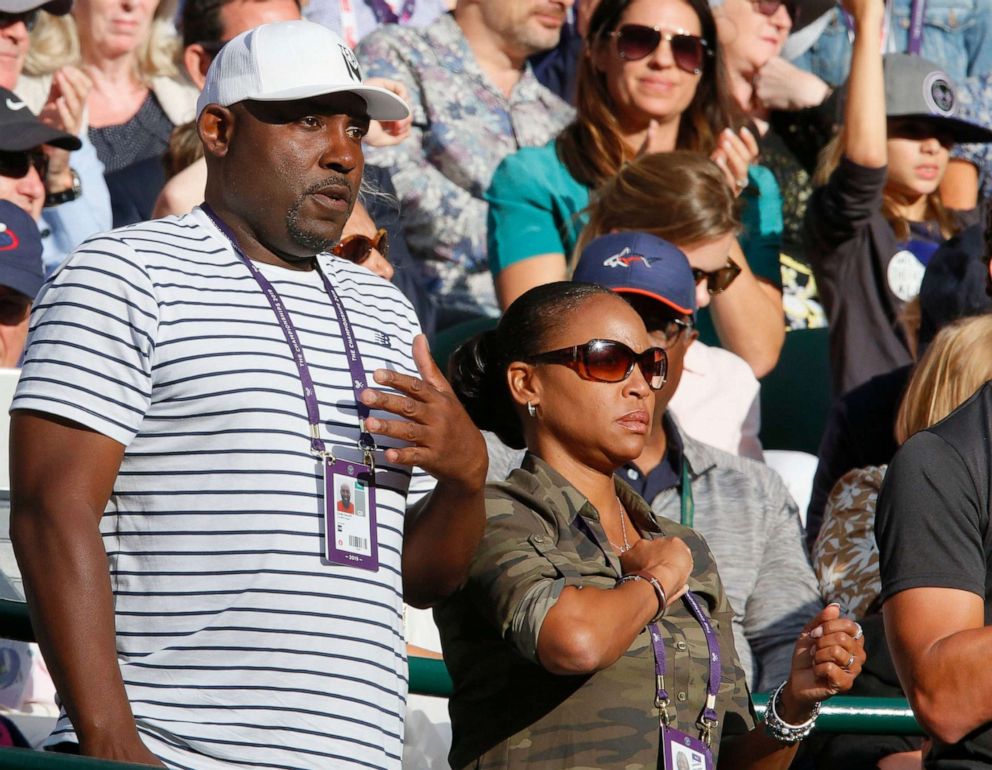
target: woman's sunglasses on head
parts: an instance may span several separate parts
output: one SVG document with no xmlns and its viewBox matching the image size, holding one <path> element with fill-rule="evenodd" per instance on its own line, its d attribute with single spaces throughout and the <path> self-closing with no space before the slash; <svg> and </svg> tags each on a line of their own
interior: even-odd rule
<svg viewBox="0 0 992 770">
<path fill-rule="evenodd" d="M 355 264 L 363 264 L 369 257 L 373 249 L 377 249 L 382 254 L 383 258 L 388 259 L 389 250 L 388 235 L 386 229 L 380 228 L 373 238 L 358 234 L 350 235 L 344 238 L 335 246 L 331 249 L 331 253 Z"/>
<path fill-rule="evenodd" d="M 629 61 L 638 61 L 652 54 L 664 40 L 670 44 L 673 59 L 676 66 L 686 72 L 697 75 L 701 73 L 706 56 L 713 55 L 706 40 L 698 36 L 679 30 L 672 32 L 663 31 L 659 28 L 636 24 L 626 24 L 610 34 L 616 39 L 617 52 L 622 59 Z"/>
<path fill-rule="evenodd" d="M 529 363 L 553 363 L 568 366 L 583 379 L 611 383 L 622 382 L 630 376 L 635 366 L 639 367 L 651 390 L 659 390 L 664 384 L 667 376 L 668 360 L 665 350 L 658 347 L 651 347 L 640 353 L 636 353 L 623 343 L 614 340 L 594 339 L 582 344 L 537 354 L 524 360 Z"/>
<path fill-rule="evenodd" d="M 0 176 L 16 179 L 23 179 L 33 167 L 43 182 L 46 178 L 48 167 L 48 156 L 41 150 L 33 150 L 29 151 L 0 151 Z"/>
<path fill-rule="evenodd" d="M 709 294 L 714 295 L 720 294 L 730 286 L 743 270 L 729 256 L 725 266 L 713 271 L 707 271 L 697 268 L 693 268 L 693 275 L 697 284 L 705 280 Z"/>
</svg>

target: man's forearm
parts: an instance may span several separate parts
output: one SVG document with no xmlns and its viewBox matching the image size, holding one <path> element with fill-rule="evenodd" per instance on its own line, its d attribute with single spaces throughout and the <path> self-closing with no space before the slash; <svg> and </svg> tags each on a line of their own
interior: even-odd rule
<svg viewBox="0 0 992 770">
<path fill-rule="evenodd" d="M 454 591 L 465 581 L 472 559 L 485 529 L 485 512 L 484 483 L 472 488 L 439 481 L 434 490 L 413 515 L 405 533 L 402 565 L 405 602 L 416 607 L 427 608 Z"/>
<path fill-rule="evenodd" d="M 125 742 L 139 739 L 118 666 L 113 603 L 106 556 L 100 535 L 88 514 L 77 514 L 80 526 L 73 526 L 73 514 L 64 511 L 49 515 L 17 504 L 15 499 L 11 514 L 11 537 L 23 578 L 29 608 L 37 639 L 62 702 L 80 740 L 83 753 L 110 756 L 100 749 L 108 742 Z"/>
</svg>

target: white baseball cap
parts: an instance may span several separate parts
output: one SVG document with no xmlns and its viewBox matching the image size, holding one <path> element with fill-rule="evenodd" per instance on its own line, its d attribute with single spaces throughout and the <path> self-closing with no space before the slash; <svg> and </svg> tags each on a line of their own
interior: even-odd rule
<svg viewBox="0 0 992 770">
<path fill-rule="evenodd" d="M 354 93 L 365 100 L 369 117 L 378 120 L 400 120 L 409 116 L 409 108 L 403 100 L 386 89 L 363 84 L 359 64 L 352 51 L 335 32 L 319 24 L 303 20 L 295 20 L 265 24 L 242 33 L 225 44 L 209 67 L 204 88 L 197 101 L 197 117 L 209 103 L 226 106 L 246 100 L 267 101 L 290 101 L 343 92 Z"/>
</svg>

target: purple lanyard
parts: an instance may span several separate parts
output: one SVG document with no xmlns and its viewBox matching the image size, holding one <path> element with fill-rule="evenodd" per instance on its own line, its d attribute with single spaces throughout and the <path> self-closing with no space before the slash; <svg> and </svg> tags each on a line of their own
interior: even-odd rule
<svg viewBox="0 0 992 770">
<path fill-rule="evenodd" d="M 908 53 L 916 56 L 920 55 L 923 35 L 923 25 L 925 12 L 926 0 L 913 0 L 911 10 L 911 15 L 908 46 Z"/>
<path fill-rule="evenodd" d="M 369 0 L 369 5 L 379 23 L 406 23 L 412 17 L 417 0 L 405 0 L 398 14 L 385 0 Z"/>
<path fill-rule="evenodd" d="M 911 9 L 910 27 L 908 37 L 907 52 L 912 55 L 920 55 L 923 36 L 923 28 L 926 6 L 926 0 L 912 0 Z M 885 22 L 883 26 L 883 53 L 886 46 L 889 30 L 892 10 L 891 6 L 894 0 L 887 0 Z M 845 11 L 841 10 L 840 12 L 850 33 L 855 32 L 852 17 Z"/>
<path fill-rule="evenodd" d="M 314 385 L 299 337 L 281 297 L 269 281 L 241 249 L 233 233 L 205 202 L 200 208 L 228 240 L 235 252 L 245 265 L 265 295 L 286 338 L 298 370 L 309 422 L 312 453 L 322 458 L 333 457 L 320 437 L 320 421 L 319 406 Z M 365 386 L 365 372 L 352 328 L 340 298 L 319 265 L 319 261 L 315 261 L 319 274 L 336 313 L 340 327 L 350 370 L 359 420 L 360 432 L 358 446 L 363 451 L 365 463 L 372 469 L 374 465 L 372 452 L 377 448 L 374 439 L 366 428 L 366 420 L 370 415 L 370 410 L 358 397 Z"/>
<path fill-rule="evenodd" d="M 710 669 L 706 700 L 700 721 L 701 731 L 701 738 L 709 747 L 712 737 L 712 731 L 718 722 L 716 703 L 721 680 L 721 661 L 719 640 L 710 620 L 699 601 L 692 592 L 687 592 L 683 598 L 693 616 L 702 627 L 707 643 Z M 657 623 L 653 623 L 648 626 L 655 658 L 656 676 L 656 706 L 661 712 L 662 724 L 667 727 L 671 723 L 668 708 L 670 700 L 664 681 L 666 670 L 666 656 L 662 632 Z"/>
</svg>

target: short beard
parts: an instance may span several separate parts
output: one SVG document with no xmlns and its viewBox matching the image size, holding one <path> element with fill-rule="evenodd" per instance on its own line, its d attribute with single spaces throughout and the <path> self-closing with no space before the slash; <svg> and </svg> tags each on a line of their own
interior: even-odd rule
<svg viewBox="0 0 992 770">
<path fill-rule="evenodd" d="M 315 193 L 328 186 L 331 182 L 325 181 L 309 186 L 287 212 L 285 221 L 288 233 L 293 242 L 312 253 L 304 257 L 300 257 L 299 260 L 310 259 L 317 254 L 329 251 L 337 242 L 339 238 L 326 238 L 317 233 L 303 228 L 299 220 L 300 210 L 307 196 Z M 347 184 L 350 190 L 350 185 L 345 179 L 333 180 L 334 184 Z M 354 202 L 354 194 L 351 201 Z"/>
</svg>

